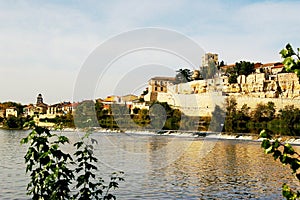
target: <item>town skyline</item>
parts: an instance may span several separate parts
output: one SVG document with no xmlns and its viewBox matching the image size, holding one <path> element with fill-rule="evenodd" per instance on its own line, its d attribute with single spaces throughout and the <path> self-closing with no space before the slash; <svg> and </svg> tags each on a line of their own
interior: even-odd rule
<svg viewBox="0 0 300 200">
<path fill-rule="evenodd" d="M 53 105 L 63 103 L 69 102 L 70 103 L 75 103 L 82 102 L 87 100 L 91 100 L 96 101 L 97 99 L 101 99 L 103 100 L 108 99 L 112 97 L 122 97 L 130 95 L 134 95 L 138 98 L 142 93 L 144 91 L 147 89 L 148 89 L 149 83 L 147 82 L 156 77 L 149 77 L 145 83 L 145 87 L 141 88 L 140 93 L 133 93 L 135 92 L 130 93 L 126 93 L 120 94 L 112 93 L 105 96 L 98 96 L 94 98 L 84 98 L 80 100 L 75 101 L 71 99 L 65 99 L 59 100 L 52 102 L 51 103 L 47 102 L 47 93 L 43 94 L 45 93 L 38 92 L 35 96 L 32 97 L 32 101 L 25 103 L 12 99 L 5 101 L 1 101 L 1 99 L 0 98 L 0 103 L 11 102 L 19 103 L 23 105 L 28 105 L 32 104 L 34 105 L 36 101 L 36 97 L 40 95 L 42 95 L 45 100 L 44 103 L 49 105 Z M 253 64 L 262 64 L 262 66 L 265 65 L 273 65 L 276 63 L 280 63 L 282 66 L 281 62 L 277 62 L 263 63 L 258 62 L 254 63 L 253 61 Z M 225 70 L 228 67 L 232 67 L 235 65 L 233 64 L 226 64 L 224 67 Z M 175 80 L 176 74 L 174 70 L 174 75 L 172 76 L 164 76 L 167 77 L 174 77 Z M 164 77 L 163 75 L 159 75 L 158 77 Z"/>
<path fill-rule="evenodd" d="M 178 0 L 161 2 L 155 1 L 136 1 L 124 2 L 120 1 L 106 2 L 79 2 L 71 3 L 66 1 L 44 2 L 21 1 L 16 2 L 0 1 L 1 19 L 0 62 L 1 86 L 0 101 L 17 101 L 25 104 L 34 101 L 34 97 L 41 92 L 50 104 L 59 101 L 78 101 L 84 99 L 73 99 L 73 92 L 77 78 L 83 64 L 94 49 L 107 40 L 121 33 L 135 29 L 147 27 L 158 27 L 164 29 L 174 30 L 192 39 L 202 47 L 205 52 L 211 52 L 220 54 L 219 60 L 223 60 L 229 64 L 241 61 L 241 60 L 264 63 L 281 61 L 279 53 L 286 43 L 290 43 L 295 47 L 300 47 L 300 41 L 298 21 L 300 2 L 291 1 L 263 1 L 259 0 L 253 1 L 248 0 L 243 2 L 235 1 L 226 2 L 219 0 L 207 2 L 199 1 L 200 2 Z M 117 86 L 106 82 L 95 93 L 95 97 L 107 96 Z M 144 86 L 140 85 L 127 83 L 124 93 L 131 93 Z M 121 66 L 127 66 L 134 63 L 136 59 L 145 59 L 145 55 L 136 55 L 126 60 Z M 110 80 L 117 79 L 124 76 L 125 72 L 121 69 L 106 78 Z M 187 68 L 175 59 L 168 58 L 174 68 Z M 149 78 L 145 72 L 140 71 L 139 77 L 146 82 Z M 172 74 L 174 70 L 165 70 L 165 74 Z M 199 52 L 199 66 L 201 63 L 201 53 Z"/>
</svg>

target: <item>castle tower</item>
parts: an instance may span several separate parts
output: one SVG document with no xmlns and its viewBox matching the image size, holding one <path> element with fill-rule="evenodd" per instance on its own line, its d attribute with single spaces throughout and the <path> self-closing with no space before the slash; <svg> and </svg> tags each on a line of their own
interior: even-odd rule
<svg viewBox="0 0 300 200">
<path fill-rule="evenodd" d="M 205 53 L 202 57 L 202 67 L 208 67 L 211 61 L 212 62 L 216 65 L 218 64 L 218 54 L 212 53 Z"/>
</svg>

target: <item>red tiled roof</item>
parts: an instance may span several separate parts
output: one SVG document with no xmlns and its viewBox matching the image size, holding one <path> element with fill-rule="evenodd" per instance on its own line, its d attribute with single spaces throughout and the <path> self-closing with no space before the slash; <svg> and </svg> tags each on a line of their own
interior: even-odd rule
<svg viewBox="0 0 300 200">
<path fill-rule="evenodd" d="M 276 66 L 272 67 L 272 69 L 275 68 L 283 68 L 285 66 L 282 64 L 278 65 L 274 65 Z"/>
<path fill-rule="evenodd" d="M 275 63 L 268 63 L 262 64 L 262 67 L 266 67 L 273 66 L 278 62 L 273 62 Z"/>
</svg>

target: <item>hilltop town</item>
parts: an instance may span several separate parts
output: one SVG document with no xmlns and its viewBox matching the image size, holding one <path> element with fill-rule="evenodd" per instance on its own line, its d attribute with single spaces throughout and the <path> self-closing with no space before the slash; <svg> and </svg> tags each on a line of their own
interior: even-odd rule
<svg viewBox="0 0 300 200">
<path fill-rule="evenodd" d="M 166 102 L 170 105 L 179 109 L 187 115 L 192 116 L 210 116 L 219 100 L 223 101 L 224 97 L 231 96 L 236 98 L 239 108 L 246 104 L 253 109 L 259 103 L 266 103 L 270 101 L 274 102 L 277 109 L 282 108 L 287 105 L 294 105 L 300 108 L 300 88 L 298 74 L 284 72 L 284 66 L 281 62 L 267 63 L 253 63 L 253 68 L 248 75 L 238 75 L 234 81 L 230 82 L 230 71 L 234 71 L 234 68 L 237 64 L 218 66 L 218 54 L 207 53 L 202 60 L 202 70 L 206 68 L 219 68 L 212 77 L 205 79 L 200 79 L 196 77 L 202 72 L 196 69 L 191 76 L 191 80 L 180 83 L 176 83 L 175 77 L 154 77 L 149 81 L 148 94 L 144 96 L 145 102 L 154 102 L 152 101 Z"/>
<path fill-rule="evenodd" d="M 184 69 L 180 69 L 175 77 L 153 77 L 148 82 L 148 86 L 140 96 L 131 94 L 123 96 L 112 95 L 103 99 L 89 100 L 99 105 L 102 115 L 114 115 L 110 107 L 117 104 L 127 106 L 129 115 L 137 115 L 140 110 L 149 110 L 150 106 L 155 102 L 165 102 L 172 108 L 178 110 L 187 116 L 194 117 L 210 117 L 214 111 L 216 104 L 220 106 L 224 105 L 224 99 L 230 96 L 235 97 L 238 109 L 246 104 L 250 109 L 254 109 L 258 103 L 262 103 L 273 102 L 277 111 L 287 105 L 292 105 L 296 108 L 300 108 L 300 88 L 299 79 L 296 73 L 287 73 L 284 66 L 281 62 L 265 63 L 253 63 L 242 61 L 238 63 L 227 65 L 223 61 L 219 62 L 218 58 L 218 54 L 210 53 L 206 53 L 202 58 L 201 66 L 197 70 Z M 23 105 L 12 102 L 5 102 L 0 104 L 0 122 L 3 126 L 11 117 L 18 118 L 22 117 L 24 121 L 31 119 L 41 126 L 53 127 L 57 122 L 67 122 L 69 126 L 74 126 L 73 120 L 73 116 L 77 108 L 82 102 L 63 102 L 51 105 L 47 105 L 43 99 L 42 94 L 38 94 L 35 104 Z"/>
</svg>

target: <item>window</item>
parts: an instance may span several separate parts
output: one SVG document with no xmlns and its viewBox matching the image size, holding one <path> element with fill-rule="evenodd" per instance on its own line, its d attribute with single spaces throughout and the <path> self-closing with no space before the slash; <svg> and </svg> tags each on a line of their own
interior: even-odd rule
<svg viewBox="0 0 300 200">
<path fill-rule="evenodd" d="M 157 91 L 157 87 L 156 86 L 154 91 Z"/>
</svg>

